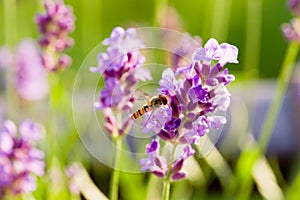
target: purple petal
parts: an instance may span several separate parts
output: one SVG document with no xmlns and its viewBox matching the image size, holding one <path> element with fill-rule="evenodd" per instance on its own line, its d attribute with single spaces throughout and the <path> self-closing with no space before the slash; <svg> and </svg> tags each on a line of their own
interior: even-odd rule
<svg viewBox="0 0 300 200">
<path fill-rule="evenodd" d="M 40 140 L 42 137 L 43 130 L 41 125 L 32 121 L 28 119 L 26 120 L 25 120 L 20 124 L 19 129 L 21 135 L 24 140 Z"/>
<path fill-rule="evenodd" d="M 182 169 L 184 161 L 183 159 L 178 159 L 180 160 L 175 161 L 173 165 L 172 166 L 172 173 L 176 173 L 180 171 Z"/>
<path fill-rule="evenodd" d="M 9 154 L 12 152 L 14 144 L 14 141 L 10 134 L 9 134 L 6 132 L 1 132 L 0 135 L 0 153 Z"/>
<path fill-rule="evenodd" d="M 171 180 L 177 181 L 185 178 L 187 174 L 185 173 L 187 172 L 177 172 L 179 173 L 173 174 L 171 178 L 173 179 Z"/>
<path fill-rule="evenodd" d="M 160 147 L 159 142 L 157 139 L 153 139 L 151 143 L 146 145 L 146 153 L 150 153 L 158 151 Z"/>
</svg>

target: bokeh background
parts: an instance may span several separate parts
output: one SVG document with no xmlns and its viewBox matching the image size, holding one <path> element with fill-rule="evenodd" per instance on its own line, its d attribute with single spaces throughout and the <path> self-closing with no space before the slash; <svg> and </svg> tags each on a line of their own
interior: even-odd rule
<svg viewBox="0 0 300 200">
<path fill-rule="evenodd" d="M 77 71 L 91 50 L 110 34 L 112 29 L 117 26 L 128 27 L 149 27 L 154 26 L 173 29 L 200 36 L 204 43 L 213 36 L 220 42 L 227 42 L 238 47 L 239 51 L 239 65 L 229 65 L 230 72 L 235 75 L 236 81 L 229 86 L 232 97 L 231 107 L 228 113 L 229 121 L 225 127 L 215 150 L 206 158 L 197 159 L 197 178 L 176 183 L 172 187 L 171 199 L 217 199 L 221 198 L 234 199 L 251 199 L 276 198 L 300 199 L 300 194 L 297 190 L 300 186 L 299 154 L 300 134 L 299 128 L 300 116 L 300 72 L 296 63 L 292 77 L 273 131 L 267 151 L 260 159 L 255 169 L 249 168 L 257 152 L 256 141 L 259 137 L 268 108 L 273 99 L 277 84 L 276 80 L 279 75 L 288 44 L 281 33 L 281 25 L 291 19 L 292 15 L 288 9 L 286 0 L 168 0 L 150 0 L 144 1 L 132 0 L 112 1 L 96 0 L 65 0 L 65 3 L 72 6 L 76 17 L 76 29 L 71 35 L 75 41 L 75 45 L 67 53 L 72 57 L 73 63 L 71 67 L 60 74 L 60 82 L 56 92 L 59 100 L 56 104 L 59 115 L 57 121 L 62 132 L 57 137 L 58 166 L 61 171 L 69 164 L 75 161 L 82 162 L 94 182 L 104 194 L 108 194 L 111 169 L 102 164 L 86 151 L 79 138 L 72 117 L 72 90 Z M 37 39 L 39 35 L 34 20 L 35 13 L 44 12 L 41 0 L 16 0 L 16 7 L 17 18 L 12 20 L 10 25 L 16 30 L 14 46 L 24 38 L 32 38 Z M 153 199 L 157 197 L 155 186 L 158 181 L 148 174 L 129 174 L 125 173 L 121 175 L 120 199 Z M 0 46 L 6 44 L 4 1 L 0 0 Z M 50 110 L 44 112 L 46 101 L 41 103 L 34 109 L 32 118 L 37 118 L 46 125 Z M 46 180 L 41 179 L 38 190 L 34 195 L 37 199 L 46 197 L 51 189 L 47 189 Z M 67 179 L 63 177 L 65 191 L 58 192 L 58 196 L 66 199 L 70 198 L 79 199 L 85 197 L 70 194 L 67 188 Z M 25 107 L 17 107 L 13 116 L 17 120 L 31 114 Z M 1 96 L 5 98 L 5 91 L 2 85 Z M 147 184 L 150 179 L 150 184 L 147 190 Z"/>
</svg>

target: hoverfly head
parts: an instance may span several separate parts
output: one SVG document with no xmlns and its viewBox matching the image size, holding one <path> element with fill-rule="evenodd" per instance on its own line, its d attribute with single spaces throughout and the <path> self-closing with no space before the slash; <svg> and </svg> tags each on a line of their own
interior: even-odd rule
<svg viewBox="0 0 300 200">
<path fill-rule="evenodd" d="M 160 101 L 161 101 L 163 105 L 167 105 L 168 103 L 168 97 L 165 95 L 161 94 L 159 95 Z"/>
</svg>

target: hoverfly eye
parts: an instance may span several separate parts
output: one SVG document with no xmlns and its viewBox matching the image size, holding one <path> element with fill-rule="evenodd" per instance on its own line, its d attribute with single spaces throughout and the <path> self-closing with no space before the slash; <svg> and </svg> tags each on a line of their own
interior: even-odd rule
<svg viewBox="0 0 300 200">
<path fill-rule="evenodd" d="M 166 97 L 162 97 L 162 101 L 165 106 L 168 102 L 168 99 Z"/>
</svg>

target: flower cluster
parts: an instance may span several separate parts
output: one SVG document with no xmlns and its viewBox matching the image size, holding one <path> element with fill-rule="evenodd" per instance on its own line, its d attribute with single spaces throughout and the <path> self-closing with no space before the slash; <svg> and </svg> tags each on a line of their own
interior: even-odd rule
<svg viewBox="0 0 300 200">
<path fill-rule="evenodd" d="M 37 101 L 43 99 L 47 95 L 49 91 L 48 80 L 48 74 L 47 70 L 43 67 L 42 62 L 40 55 L 40 51 L 35 41 L 30 39 L 23 39 L 17 47 L 16 52 L 9 51 L 5 46 L 0 49 L 0 68 L 7 70 L 8 67 L 12 67 L 12 69 L 15 69 L 16 75 L 16 81 L 14 81 L 16 84 L 16 90 L 18 95 L 22 100 L 31 101 Z"/>
<path fill-rule="evenodd" d="M 144 158 L 139 161 L 141 162 L 139 162 L 142 166 L 141 170 L 145 171 L 146 170 L 150 170 L 152 173 L 161 178 L 169 178 L 174 181 L 179 180 L 183 178 L 187 175 L 187 172 L 183 171 L 182 169 L 184 162 L 187 158 L 195 153 L 195 152 L 190 146 L 186 146 L 183 151 L 183 152 L 176 160 L 171 166 L 170 170 L 168 164 L 168 163 L 166 158 L 160 155 L 160 145 L 158 140 L 157 139 L 153 139 L 151 143 L 146 146 L 146 153 L 148 154 L 148 158 Z"/>
<path fill-rule="evenodd" d="M 28 39 L 22 41 L 19 45 L 17 49 L 16 56 L 17 78 L 17 91 L 20 97 L 25 100 L 30 101 L 35 101 L 39 100 L 43 98 L 47 95 L 49 91 L 48 78 L 48 74 L 47 70 L 43 67 L 42 62 L 40 56 L 40 52 L 36 43 L 32 40 Z"/>
<path fill-rule="evenodd" d="M 183 157 L 175 158 L 171 168 L 173 171 L 165 173 L 170 174 L 174 171 L 173 166 L 179 162 L 183 162 L 186 158 L 194 153 L 191 149 L 191 144 L 200 144 L 200 137 L 206 134 L 212 129 L 217 129 L 226 123 L 226 119 L 223 115 L 218 115 L 217 111 L 225 112 L 230 104 L 230 94 L 227 89 L 226 86 L 236 78 L 228 73 L 228 69 L 222 69 L 228 63 L 237 63 L 238 49 L 234 46 L 227 43 L 220 44 L 214 39 L 210 39 L 203 47 L 195 50 L 192 63 L 187 67 L 178 68 L 175 72 L 168 68 L 163 72 L 159 90 L 161 94 L 167 95 L 169 100 L 169 106 L 158 110 L 148 116 L 144 125 L 146 130 L 152 130 L 156 132 L 159 138 L 175 145 L 180 144 L 186 145 L 186 149 L 184 149 Z M 149 170 L 161 177 L 163 176 L 157 174 L 157 166 L 163 171 L 165 165 L 158 153 L 157 148 L 153 148 L 156 144 L 153 143 L 147 147 L 147 152 L 148 156 L 147 160 L 141 160 L 142 170 Z M 160 162 L 151 162 L 154 160 L 160 160 Z M 182 174 L 179 178 L 185 178 Z"/>
<path fill-rule="evenodd" d="M 109 38 L 105 39 L 102 43 L 103 45 L 108 46 L 106 52 L 98 54 L 98 66 L 89 68 L 91 72 L 102 74 L 105 82 L 105 88 L 100 93 L 99 101 L 95 103 L 95 108 L 102 110 L 106 119 L 106 124 L 105 126 L 109 133 L 115 136 L 122 134 L 124 129 L 129 125 L 131 119 L 127 119 L 121 126 L 121 130 L 117 128 L 117 123 L 113 113 L 114 110 L 123 111 L 130 111 L 135 100 L 135 97 L 131 95 L 135 85 L 140 81 L 152 80 L 152 78 L 149 71 L 143 68 L 142 65 L 145 61 L 145 57 L 141 55 L 139 49 L 144 47 L 142 41 L 137 38 L 137 34 L 135 28 L 130 28 L 126 30 L 120 27 L 116 27 L 112 32 Z"/>
<path fill-rule="evenodd" d="M 44 66 L 49 70 L 54 71 L 59 69 L 63 69 L 71 65 L 71 59 L 67 54 L 60 53 L 73 46 L 74 42 L 72 38 L 68 37 L 68 34 L 74 30 L 75 22 L 75 17 L 73 14 L 72 8 L 70 6 L 66 6 L 63 1 L 58 1 L 46 0 L 44 4 L 47 13 L 41 14 L 36 15 L 36 22 L 39 28 L 39 31 L 42 35 L 40 39 L 40 44 L 44 49 L 42 56 Z"/>
<path fill-rule="evenodd" d="M 300 12 L 300 1 L 298 0 L 289 0 L 288 4 L 289 8 L 291 11 L 296 17 L 291 19 L 289 23 L 284 23 L 282 26 L 282 31 L 285 37 L 288 41 L 296 41 L 300 42 L 300 18 L 299 20 Z"/>
<path fill-rule="evenodd" d="M 41 139 L 42 130 L 42 126 L 33 122 L 30 120 L 26 120 L 21 123 L 19 127 L 19 131 L 20 135 L 17 135 L 17 128 L 12 121 L 5 121 L 2 129 L 0 133 L 0 197 L 1 197 L 9 193 L 15 195 L 34 191 L 36 188 L 36 176 L 42 176 L 44 173 L 44 164 L 43 160 L 44 155 L 42 151 L 34 147 L 34 142 Z"/>
</svg>

